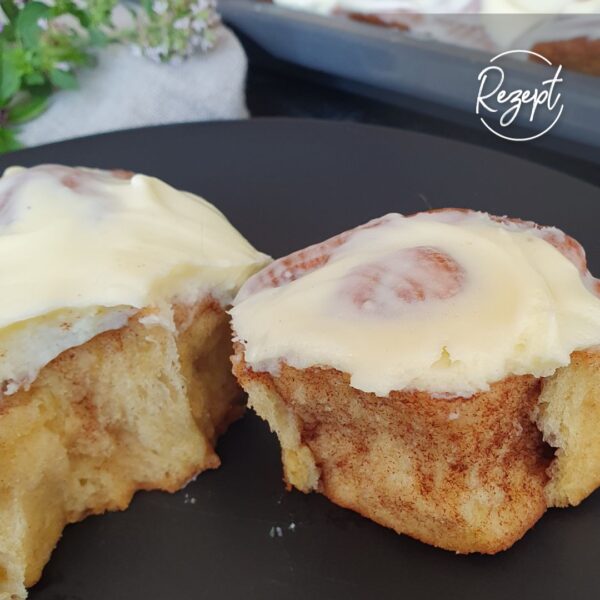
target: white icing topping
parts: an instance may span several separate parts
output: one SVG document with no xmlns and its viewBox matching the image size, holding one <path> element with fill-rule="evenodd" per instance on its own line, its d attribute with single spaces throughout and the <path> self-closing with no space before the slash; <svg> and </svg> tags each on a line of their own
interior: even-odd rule
<svg viewBox="0 0 600 600">
<path fill-rule="evenodd" d="M 14 393 L 22 388 L 27 389 L 37 376 L 40 369 L 65 350 L 80 345 L 98 334 L 124 326 L 135 310 L 127 307 L 115 307 L 110 309 L 92 308 L 85 310 L 63 310 L 25 321 L 3 329 L 0 333 L 0 397 Z"/>
<path fill-rule="evenodd" d="M 410 33 L 418 37 L 432 38 L 438 41 L 489 51 L 512 49 L 530 49 L 539 42 L 572 39 L 578 37 L 597 39 L 600 32 L 600 0 L 388 0 L 274 0 L 274 3 L 284 7 L 327 15 L 341 12 L 379 16 L 384 23 L 398 22 L 410 28 Z"/>
<path fill-rule="evenodd" d="M 483 16 L 483 23 L 492 39 L 501 49 L 508 48 L 530 49 L 539 42 L 572 39 L 580 36 L 598 38 L 599 30 L 596 16 L 600 11 L 600 0 L 546 0 L 542 2 L 534 0 L 481 0 L 481 12 Z"/>
<path fill-rule="evenodd" d="M 425 14 L 430 13 L 450 13 L 471 12 L 477 4 L 477 0 L 450 0 L 443 2 L 439 0 L 274 0 L 275 4 L 287 7 L 326 14 L 330 14 L 336 11 L 342 11 L 369 14 L 376 14 L 390 12 L 401 12 Z"/>
<path fill-rule="evenodd" d="M 524 13 L 525 14 L 542 14 L 549 15 L 561 13 L 564 14 L 575 14 L 594 13 L 600 11 L 600 0 L 481 0 L 481 12 L 495 14 L 505 13 L 514 14 Z"/>
<path fill-rule="evenodd" d="M 497 14 L 535 14 L 542 15 L 565 14 L 590 14 L 600 12 L 600 0 L 274 0 L 275 4 L 292 8 L 318 12 L 324 14 L 330 14 L 336 11 L 344 11 L 368 14 L 376 14 L 390 12 L 421 14 L 447 14 L 470 13 Z"/>
<path fill-rule="evenodd" d="M 209 294 L 224 305 L 229 305 L 241 284 L 268 261 L 268 257 L 255 251 L 215 207 L 194 195 L 178 191 L 155 178 L 139 175 L 128 178 L 104 171 L 46 165 L 27 169 L 15 167 L 7 170 L 0 181 L 0 385 L 7 391 L 14 391 L 11 381 L 26 383 L 32 380 L 36 371 L 66 348 L 83 343 L 101 331 L 121 327 L 136 309 L 160 305 L 175 299 L 185 302 L 194 302 Z"/>
<path fill-rule="evenodd" d="M 254 370 L 276 372 L 281 361 L 298 368 L 325 365 L 349 373 L 353 387 L 383 396 L 393 390 L 416 389 L 436 394 L 468 396 L 511 374 L 551 375 L 555 369 L 569 363 L 571 352 L 600 344 L 600 300 L 594 293 L 596 282 L 586 271 L 582 248 L 555 228 L 536 228 L 529 224 L 500 222 L 482 213 L 449 211 L 419 214 L 408 218 L 396 214 L 274 263 L 243 285 L 231 313 L 236 336 L 245 345 L 245 359 Z"/>
</svg>

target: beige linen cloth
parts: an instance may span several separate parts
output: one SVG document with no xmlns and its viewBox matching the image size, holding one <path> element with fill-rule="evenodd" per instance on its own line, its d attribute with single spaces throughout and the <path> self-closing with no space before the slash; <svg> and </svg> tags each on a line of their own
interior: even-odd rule
<svg viewBox="0 0 600 600">
<path fill-rule="evenodd" d="M 22 127 L 20 139 L 27 147 L 97 133 L 129 128 L 178 122 L 244 118 L 248 116 L 244 91 L 247 66 L 246 56 L 238 40 L 230 30 L 221 26 L 219 40 L 214 49 L 204 54 L 199 53 L 178 65 L 171 65 L 155 63 L 146 58 L 134 56 L 126 46 L 113 46 L 99 52 L 97 67 L 79 71 L 79 90 L 61 91 L 53 96 L 48 111 Z"/>
</svg>

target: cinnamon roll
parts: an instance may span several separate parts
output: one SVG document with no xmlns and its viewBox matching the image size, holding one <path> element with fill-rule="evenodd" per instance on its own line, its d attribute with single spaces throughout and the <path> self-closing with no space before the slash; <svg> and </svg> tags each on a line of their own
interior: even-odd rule
<svg viewBox="0 0 600 600">
<path fill-rule="evenodd" d="M 530 61 L 548 64 L 536 54 L 540 54 L 555 65 L 561 64 L 564 68 L 596 76 L 600 75 L 600 0 L 554 0 L 541 6 L 537 0 L 279 0 L 268 0 L 282 7 L 349 19 L 381 27 L 407 32 L 414 37 L 483 51 L 494 54 L 517 48 L 531 50 Z"/>
<path fill-rule="evenodd" d="M 319 491 L 336 503 L 395 530 L 436 546 L 461 553 L 494 553 L 512 546 L 550 507 L 578 504 L 600 484 L 600 353 L 600 303 L 597 280 L 588 272 L 583 247 L 556 228 L 464 210 L 450 209 L 407 216 L 392 214 L 271 263 L 242 286 L 231 311 L 235 340 L 234 373 L 249 395 L 249 403 L 279 437 L 286 483 L 305 492 Z"/>
<path fill-rule="evenodd" d="M 220 465 L 214 450 L 216 438 L 243 411 L 241 392 L 230 372 L 231 334 L 226 310 L 243 281 L 269 260 L 254 250 L 212 204 L 145 175 L 45 165 L 29 169 L 11 168 L 0 179 L 0 472 L 0 598 L 22 598 L 39 577 L 65 525 L 88 515 L 126 508 L 137 489 L 158 489 L 174 492 L 202 471 Z"/>
</svg>

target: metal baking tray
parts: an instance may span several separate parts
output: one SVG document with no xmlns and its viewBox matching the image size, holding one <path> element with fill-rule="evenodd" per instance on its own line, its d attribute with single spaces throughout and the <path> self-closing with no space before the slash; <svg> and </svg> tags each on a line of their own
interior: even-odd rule
<svg viewBox="0 0 600 600">
<path fill-rule="evenodd" d="M 490 62 L 492 54 L 417 37 L 399 30 L 357 22 L 347 18 L 324 16 L 284 8 L 259 0 L 220 0 L 220 11 L 228 24 L 274 58 L 365 86 L 380 91 L 387 102 L 410 99 L 417 109 L 420 102 L 439 107 L 441 114 L 449 109 L 462 114 L 461 120 L 483 127 L 475 111 L 479 86 L 478 75 Z M 563 70 L 564 83 L 560 85 L 564 110 L 557 124 L 544 138 L 544 145 L 560 149 L 567 142 L 583 145 L 586 159 L 600 162 L 600 78 Z M 511 85 L 524 89 L 532 89 L 547 77 L 549 69 L 536 63 L 513 60 L 510 66 Z M 523 111 L 515 122 L 526 131 L 541 130 L 539 122 L 532 124 Z"/>
</svg>

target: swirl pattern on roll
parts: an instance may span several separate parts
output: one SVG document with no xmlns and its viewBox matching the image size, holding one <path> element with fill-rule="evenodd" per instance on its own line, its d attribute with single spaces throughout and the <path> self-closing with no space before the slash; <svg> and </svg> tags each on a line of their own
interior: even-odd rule
<svg viewBox="0 0 600 600">
<path fill-rule="evenodd" d="M 328 367 L 349 373 L 353 387 L 383 396 L 394 390 L 415 389 L 438 395 L 467 397 L 510 375 L 550 376 L 558 367 L 568 364 L 571 352 L 600 344 L 600 303 L 597 280 L 590 275 L 582 246 L 557 228 L 460 209 L 448 209 L 405 216 L 394 213 L 278 260 L 249 279 L 239 292 L 232 314 L 234 331 L 245 347 L 245 361 L 256 371 L 276 372 L 282 361 L 296 368 Z"/>
</svg>

